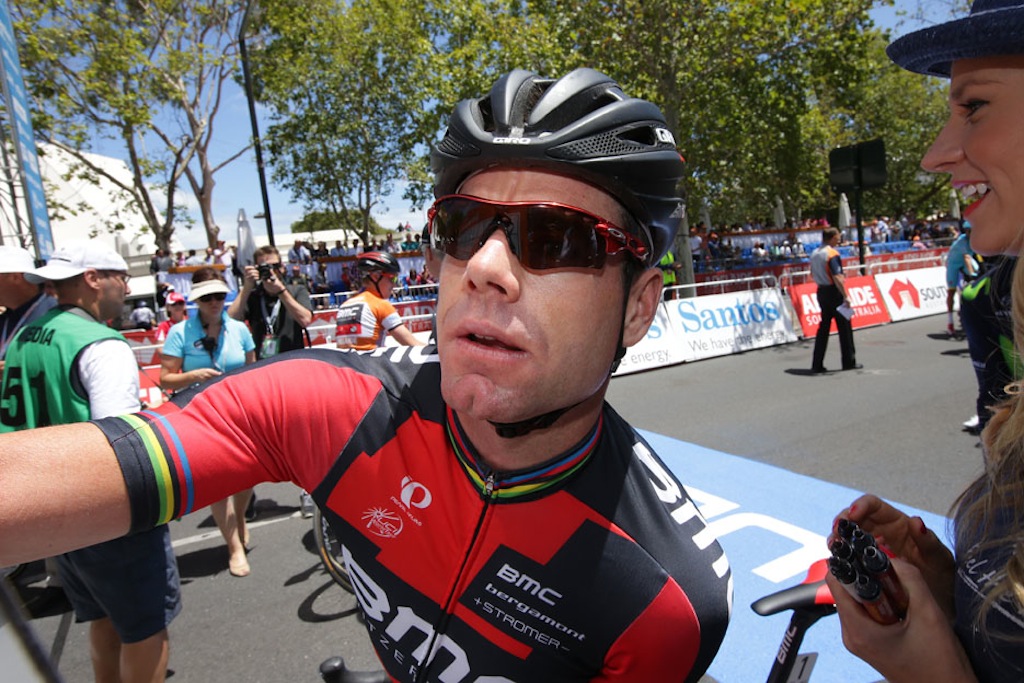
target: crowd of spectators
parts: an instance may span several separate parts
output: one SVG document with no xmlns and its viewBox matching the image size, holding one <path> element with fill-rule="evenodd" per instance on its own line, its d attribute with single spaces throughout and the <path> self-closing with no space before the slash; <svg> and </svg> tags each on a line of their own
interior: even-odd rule
<svg viewBox="0 0 1024 683">
<path fill-rule="evenodd" d="M 360 277 L 352 258 L 368 251 L 386 252 L 399 257 L 406 256 L 415 257 L 421 254 L 421 237 L 407 225 L 384 236 L 376 236 L 364 243 L 361 239 L 337 240 L 329 247 L 327 242 L 295 239 L 291 247 L 284 251 L 286 268 L 281 278 L 289 285 L 302 284 L 309 290 L 314 310 L 337 307 L 360 287 Z M 173 255 L 158 248 L 150 262 L 150 271 L 157 281 L 157 301 L 154 310 L 161 311 L 168 292 L 174 289 L 167 284 L 167 275 L 171 268 L 220 264 L 231 292 L 237 292 L 243 274 L 237 264 L 237 248 L 219 241 L 216 247 L 199 250 L 177 251 Z M 413 267 L 406 269 L 399 275 L 393 297 L 396 301 L 428 298 L 436 294 L 436 281 L 420 259 L 402 262 Z M 115 324 L 119 329 L 152 328 L 164 316 L 157 314 L 151 322 L 140 320 L 144 311 L 133 311 Z"/>
<path fill-rule="evenodd" d="M 701 222 L 690 228 L 689 244 L 695 272 L 717 271 L 805 260 L 820 244 L 821 230 L 829 225 L 825 219 L 808 219 L 797 223 L 788 221 L 781 228 L 770 222 L 758 221 L 710 226 Z M 948 246 L 957 235 L 957 222 L 951 219 L 911 220 L 907 218 L 890 219 L 884 215 L 862 222 L 865 256 L 877 252 L 919 250 Z M 859 243 L 856 227 L 843 230 L 840 251 L 845 257 L 858 253 Z"/>
</svg>

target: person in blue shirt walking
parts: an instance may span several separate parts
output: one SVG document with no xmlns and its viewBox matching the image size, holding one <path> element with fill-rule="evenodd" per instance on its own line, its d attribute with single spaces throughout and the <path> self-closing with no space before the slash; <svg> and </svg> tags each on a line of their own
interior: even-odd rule
<svg viewBox="0 0 1024 683">
<path fill-rule="evenodd" d="M 245 324 L 229 317 L 225 310 L 226 296 L 229 290 L 225 281 L 216 269 L 207 266 L 194 272 L 188 299 L 198 305 L 198 315 L 186 319 L 171 327 L 161 353 L 161 386 L 167 391 L 178 391 L 206 381 L 238 367 L 255 362 L 256 355 L 253 337 Z M 248 541 L 245 512 L 254 492 L 249 488 L 211 505 L 211 512 L 227 545 L 229 553 L 228 571 L 234 576 L 243 577 L 250 573 L 246 552 Z"/>
</svg>

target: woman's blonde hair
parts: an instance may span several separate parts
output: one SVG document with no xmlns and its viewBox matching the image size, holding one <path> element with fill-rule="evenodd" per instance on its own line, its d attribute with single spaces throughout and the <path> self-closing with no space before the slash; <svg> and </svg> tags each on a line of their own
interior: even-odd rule
<svg viewBox="0 0 1024 683">
<path fill-rule="evenodd" d="M 984 635 L 1024 640 L 1024 634 L 991 633 L 987 625 L 989 612 L 1000 601 L 1010 600 L 1019 608 L 1024 605 L 1024 384 L 1019 376 L 1007 388 L 1008 398 L 995 409 L 982 435 L 985 457 L 985 470 L 960 496 L 954 504 L 953 514 L 955 521 L 958 553 L 976 555 L 1009 550 L 1010 554 L 1004 571 L 980 587 L 984 601 L 976 616 L 976 625 Z M 1014 330 L 1014 347 L 1019 358 L 1024 355 L 1024 259 L 1019 259 L 1013 271 L 1012 292 L 1012 314 Z"/>
</svg>

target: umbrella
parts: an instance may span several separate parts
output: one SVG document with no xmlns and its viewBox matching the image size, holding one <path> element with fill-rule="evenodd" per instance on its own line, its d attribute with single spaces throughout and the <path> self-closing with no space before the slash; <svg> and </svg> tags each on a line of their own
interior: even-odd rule
<svg viewBox="0 0 1024 683">
<path fill-rule="evenodd" d="M 950 217 L 956 220 L 960 220 L 962 217 L 958 193 L 955 189 L 950 189 Z"/>
<path fill-rule="evenodd" d="M 712 224 L 708 206 L 706 201 L 702 201 L 699 214 L 700 220 L 706 227 L 710 232 L 713 228 Z"/>
<path fill-rule="evenodd" d="M 244 209 L 240 209 L 238 214 L 237 223 L 237 254 L 236 256 L 238 267 L 242 268 L 247 265 L 255 265 L 254 252 L 256 247 L 250 226 L 245 213 Z"/>
<path fill-rule="evenodd" d="M 839 201 L 838 220 L 838 225 L 839 229 L 845 231 L 852 225 L 852 216 L 847 195 L 841 192 Z"/>
<path fill-rule="evenodd" d="M 786 222 L 785 212 L 782 199 L 776 195 L 773 213 L 773 220 L 776 228 L 780 229 L 784 227 Z"/>
</svg>

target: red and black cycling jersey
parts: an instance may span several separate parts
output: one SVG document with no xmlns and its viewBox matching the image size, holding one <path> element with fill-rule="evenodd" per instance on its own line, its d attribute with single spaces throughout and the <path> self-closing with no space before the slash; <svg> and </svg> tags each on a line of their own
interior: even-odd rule
<svg viewBox="0 0 1024 683">
<path fill-rule="evenodd" d="M 709 665 L 724 636 L 731 602 L 731 576 L 727 560 L 688 494 L 638 434 L 607 405 L 590 434 L 572 449 L 539 466 L 515 472 L 493 472 L 480 459 L 440 395 L 440 369 L 433 347 L 400 347 L 362 354 L 313 349 L 285 354 L 229 374 L 154 411 L 97 421 L 116 451 L 130 494 L 133 530 L 170 520 L 263 481 L 291 481 L 311 492 L 336 531 L 372 643 L 389 675 L 396 681 L 463 683 L 474 681 L 697 681 Z"/>
</svg>

